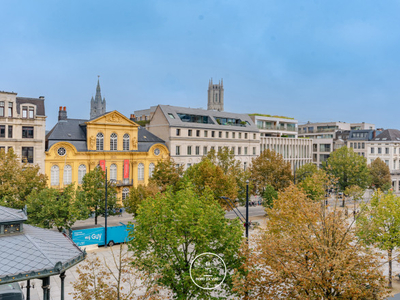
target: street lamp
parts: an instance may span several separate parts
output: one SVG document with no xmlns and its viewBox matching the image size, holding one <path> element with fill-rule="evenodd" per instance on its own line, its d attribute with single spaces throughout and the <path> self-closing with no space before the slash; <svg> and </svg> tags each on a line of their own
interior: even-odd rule
<svg viewBox="0 0 400 300">
<path fill-rule="evenodd" d="M 107 248 L 107 217 L 108 213 L 107 198 L 107 167 L 105 167 L 105 248 Z"/>
</svg>

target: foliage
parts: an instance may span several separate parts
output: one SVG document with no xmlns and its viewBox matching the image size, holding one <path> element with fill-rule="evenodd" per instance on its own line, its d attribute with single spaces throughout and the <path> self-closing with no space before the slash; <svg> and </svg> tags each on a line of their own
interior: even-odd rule
<svg viewBox="0 0 400 300">
<path fill-rule="evenodd" d="M 272 115 L 266 114 L 252 113 L 254 114 L 249 114 L 249 116 L 258 116 L 271 117 L 276 118 L 291 119 L 295 119 L 293 118 L 284 116 Z"/>
<path fill-rule="evenodd" d="M 371 186 L 373 186 L 377 189 L 381 189 L 382 191 L 386 191 L 390 189 L 391 187 L 391 181 L 390 170 L 386 163 L 378 157 L 374 160 L 372 162 L 369 166 L 369 169 L 371 177 Z"/>
<path fill-rule="evenodd" d="M 275 190 L 279 191 L 290 185 L 290 183 L 293 179 L 290 163 L 285 161 L 281 155 L 269 149 L 265 149 L 258 157 L 252 159 L 252 163 L 249 169 L 250 169 L 251 177 L 253 181 L 254 185 L 254 190 L 261 195 L 264 187 L 268 184 L 272 186 Z"/>
<path fill-rule="evenodd" d="M 362 199 L 364 194 L 364 190 L 358 186 L 350 186 L 346 188 L 344 193 L 349 197 L 350 197 L 355 201 L 360 200 Z"/>
<path fill-rule="evenodd" d="M 357 154 L 350 148 L 344 146 L 331 153 L 329 158 L 324 166 L 325 171 L 329 174 L 333 176 L 338 179 L 338 186 L 340 191 L 343 191 L 349 186 L 355 185 L 361 187 L 364 191 L 368 185 L 370 181 L 369 170 L 366 163 L 366 158 Z"/>
<path fill-rule="evenodd" d="M 97 224 L 97 220 L 98 216 L 105 216 L 105 173 L 99 166 L 94 169 L 83 176 L 81 188 L 77 193 L 78 201 L 85 202 L 87 206 L 94 211 L 95 217 L 95 224 Z M 117 213 L 119 209 L 116 198 L 117 193 L 115 188 L 111 182 L 107 181 L 107 201 L 108 215 L 112 215 Z"/>
<path fill-rule="evenodd" d="M 392 193 L 385 194 L 378 189 L 374 194 L 369 204 L 366 204 L 362 206 L 361 212 L 357 220 L 358 236 L 367 244 L 373 245 L 388 252 L 389 272 L 389 285 L 391 288 L 392 280 L 392 255 L 396 248 L 400 246 L 400 198 Z"/>
<path fill-rule="evenodd" d="M 123 200 L 123 204 L 127 212 L 133 214 L 135 218 L 140 203 L 150 197 L 154 197 L 159 191 L 159 189 L 155 183 L 151 181 L 150 181 L 148 185 L 139 185 L 136 187 L 132 187 L 130 191 L 129 196 L 127 197 Z"/>
<path fill-rule="evenodd" d="M 317 166 L 313 163 L 308 163 L 306 164 L 305 164 L 296 170 L 296 175 L 295 173 L 296 179 L 295 177 L 296 181 L 295 183 L 299 183 L 305 180 L 306 178 L 311 176 L 318 171 L 318 170 Z"/>
<path fill-rule="evenodd" d="M 28 220 L 27 222 L 34 225 L 45 228 L 51 228 L 56 227 L 60 232 L 64 229 L 70 229 L 77 220 L 82 219 L 86 219 L 90 213 L 86 207 L 82 206 L 80 202 L 74 200 L 75 196 L 75 192 L 74 185 L 70 185 L 65 187 L 63 191 L 52 188 L 46 188 L 40 191 L 41 192 L 33 191 L 28 197 L 27 202 Z"/>
<path fill-rule="evenodd" d="M 104 259 L 102 262 L 97 256 L 90 258 L 86 258 L 86 261 L 77 267 L 78 279 L 72 283 L 74 290 L 72 294 L 74 300 L 108 300 L 112 299 L 127 300 L 152 300 L 165 299 L 159 293 L 160 287 L 154 283 L 149 275 L 136 271 L 132 264 L 132 259 L 127 251 L 123 249 L 122 243 L 119 248 L 119 253 L 116 255 L 111 247 L 112 258 L 111 264 Z M 145 290 L 145 294 L 141 296 L 136 296 L 134 292 L 140 290 Z M 138 283 L 142 280 L 142 284 Z"/>
<path fill-rule="evenodd" d="M 232 285 L 231 278 L 232 270 L 240 265 L 238 253 L 242 238 L 242 226 L 237 219 L 229 220 L 225 218 L 225 211 L 214 201 L 214 195 L 209 188 L 205 188 L 202 194 L 198 195 L 190 185 L 174 193 L 170 187 L 165 193 L 159 194 L 141 203 L 136 219 L 136 225 L 130 234 L 133 238 L 129 245 L 135 259 L 135 266 L 140 270 L 159 275 L 157 283 L 172 290 L 174 299 L 219 299 L 216 295 L 220 292 L 230 293 Z M 190 263 L 196 256 L 206 252 L 212 252 L 222 257 L 228 270 L 226 278 L 218 290 L 213 291 L 201 289 L 194 285 L 189 275 Z M 200 271 L 205 271 L 206 266 L 200 266 Z"/>
<path fill-rule="evenodd" d="M 29 164 L 20 162 L 16 154 L 15 155 L 11 148 L 6 154 L 4 150 L 0 150 L 0 205 L 18 209 L 21 209 L 25 206 L 28 195 L 34 191 L 40 192 L 46 185 L 46 176 L 40 173 L 38 165 L 34 166 Z"/>
<path fill-rule="evenodd" d="M 271 208 L 273 207 L 273 203 L 278 197 L 278 193 L 271 185 L 267 184 L 262 195 L 263 201 L 263 206 L 268 207 L 266 208 Z"/>
<path fill-rule="evenodd" d="M 301 187 L 310 199 L 316 201 L 323 199 L 326 193 L 326 190 L 332 186 L 332 184 L 330 179 L 326 172 L 322 170 L 318 170 L 310 176 L 308 176 L 297 185 Z"/>
<path fill-rule="evenodd" d="M 173 159 L 169 157 L 168 159 L 160 160 L 156 165 L 151 178 L 150 181 L 154 183 L 159 187 L 161 191 L 165 191 L 170 185 L 176 187 L 180 179 L 183 174 L 183 165 L 177 166 Z"/>
<path fill-rule="evenodd" d="M 255 240 L 255 245 L 249 249 L 245 247 L 243 251 L 247 254 L 247 262 L 241 267 L 247 276 L 243 276 L 238 271 L 235 276 L 235 289 L 248 299 L 380 299 L 385 293 L 383 276 L 379 271 L 379 262 L 373 250 L 355 241 L 354 228 L 349 222 L 343 211 L 339 209 L 326 210 L 317 202 L 311 201 L 303 191 L 296 186 L 292 185 L 282 192 L 274 203 L 274 208 L 267 209 L 268 217 L 266 226 Z"/>
</svg>

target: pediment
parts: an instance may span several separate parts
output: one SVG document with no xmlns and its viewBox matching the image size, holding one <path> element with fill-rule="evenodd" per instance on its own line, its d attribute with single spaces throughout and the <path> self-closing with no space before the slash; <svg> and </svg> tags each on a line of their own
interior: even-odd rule
<svg viewBox="0 0 400 300">
<path fill-rule="evenodd" d="M 130 125 L 139 126 L 139 125 L 129 119 L 122 114 L 115 110 L 115 111 L 110 112 L 100 116 L 99 117 L 89 121 L 85 124 L 105 124 L 124 125 Z"/>
</svg>

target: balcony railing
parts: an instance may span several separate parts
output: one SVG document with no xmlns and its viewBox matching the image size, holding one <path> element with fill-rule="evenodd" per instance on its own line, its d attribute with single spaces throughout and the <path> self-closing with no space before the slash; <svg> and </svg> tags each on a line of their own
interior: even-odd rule
<svg viewBox="0 0 400 300">
<path fill-rule="evenodd" d="M 259 129 L 268 130 L 275 130 L 286 131 L 290 131 L 295 132 L 296 130 L 296 128 L 287 128 L 279 126 L 261 126 L 257 125 L 257 126 Z"/>
<path fill-rule="evenodd" d="M 110 182 L 114 184 L 114 185 L 118 187 L 123 186 L 133 186 L 133 179 L 124 179 L 122 180 L 110 180 Z"/>
</svg>

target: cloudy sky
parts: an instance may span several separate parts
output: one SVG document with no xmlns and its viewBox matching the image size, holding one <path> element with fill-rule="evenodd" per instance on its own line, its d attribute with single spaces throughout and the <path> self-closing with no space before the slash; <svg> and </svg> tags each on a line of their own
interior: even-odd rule
<svg viewBox="0 0 400 300">
<path fill-rule="evenodd" d="M 107 110 L 117 110 L 128 116 L 136 110 L 159 104 L 206 108 L 208 82 L 211 77 L 216 81 L 223 77 L 225 92 L 225 110 L 233 112 L 254 112 L 294 117 L 301 123 L 309 121 L 337 121 L 374 123 L 379 127 L 400 129 L 398 109 L 400 94 L 400 1 L 342 0 L 331 1 L 315 0 L 292 1 L 284 0 L 237 1 L 181 0 L 115 0 L 111 1 L 73 0 L 26 0 L 12 1 L 0 0 L 2 19 L 0 29 L 0 90 L 17 92 L 19 96 L 35 97 L 42 96 L 46 98 L 47 129 L 51 129 L 57 120 L 58 106 L 67 106 L 69 118 L 89 118 L 90 98 L 94 95 L 99 74 L 103 97 L 107 99 Z"/>
</svg>

